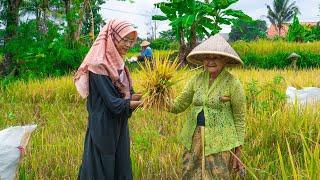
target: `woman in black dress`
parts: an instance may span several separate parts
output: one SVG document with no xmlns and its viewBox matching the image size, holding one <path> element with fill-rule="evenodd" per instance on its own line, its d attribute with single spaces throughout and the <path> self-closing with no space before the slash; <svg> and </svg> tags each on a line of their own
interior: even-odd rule
<svg viewBox="0 0 320 180">
<path fill-rule="evenodd" d="M 124 64 L 124 57 L 130 47 L 135 43 L 137 36 L 137 32 L 130 23 L 124 21 L 114 20 L 110 20 L 108 24 L 103 28 L 77 72 L 75 76 L 75 83 L 78 91 L 82 97 L 87 98 L 87 108 L 89 116 L 89 120 L 85 140 L 83 158 L 78 177 L 78 179 L 93 179 L 97 180 L 101 179 L 105 180 L 120 179 L 132 179 L 132 172 L 130 156 L 130 145 L 128 124 L 128 120 L 133 110 L 142 104 L 140 94 L 133 94 L 132 83 L 128 69 Z"/>
</svg>

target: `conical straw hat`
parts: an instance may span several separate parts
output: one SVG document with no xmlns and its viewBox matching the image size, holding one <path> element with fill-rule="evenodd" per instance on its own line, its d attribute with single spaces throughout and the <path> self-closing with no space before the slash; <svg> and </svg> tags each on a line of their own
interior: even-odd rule
<svg viewBox="0 0 320 180">
<path fill-rule="evenodd" d="M 239 56 L 235 51 L 229 44 L 221 35 L 217 34 L 213 36 L 212 36 L 197 46 L 191 51 L 187 57 L 187 60 L 191 63 L 201 65 L 203 64 L 203 56 L 206 55 L 218 55 L 222 56 L 229 57 L 229 61 L 226 66 L 229 66 L 242 65 L 243 63 Z"/>
<path fill-rule="evenodd" d="M 142 47 L 150 45 L 150 42 L 149 42 L 145 40 L 139 45 Z"/>
<path fill-rule="evenodd" d="M 292 59 L 297 58 L 295 59 L 301 58 L 301 56 L 295 53 L 290 54 L 287 58 L 288 59 Z"/>
</svg>

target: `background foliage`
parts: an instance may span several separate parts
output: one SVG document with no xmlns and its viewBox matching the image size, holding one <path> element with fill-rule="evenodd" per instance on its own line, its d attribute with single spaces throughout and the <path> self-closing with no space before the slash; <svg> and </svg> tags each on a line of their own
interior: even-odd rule
<svg viewBox="0 0 320 180">
<path fill-rule="evenodd" d="M 266 32 L 267 30 L 267 25 L 265 21 L 261 20 L 243 21 L 245 20 L 235 20 L 232 26 L 231 31 L 229 34 L 229 39 L 232 41 L 242 40 L 249 41 L 256 40 L 260 38 L 266 38 L 267 36 Z"/>
</svg>

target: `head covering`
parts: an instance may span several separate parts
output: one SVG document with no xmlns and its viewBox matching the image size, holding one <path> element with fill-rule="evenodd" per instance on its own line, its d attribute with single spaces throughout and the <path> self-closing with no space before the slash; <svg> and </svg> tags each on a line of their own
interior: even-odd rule
<svg viewBox="0 0 320 180">
<path fill-rule="evenodd" d="M 118 88 L 120 92 L 124 93 L 125 87 L 120 78 L 120 73 L 126 73 L 129 82 L 129 86 L 131 89 L 132 84 L 129 72 L 127 68 L 124 65 L 123 56 L 122 58 L 115 46 L 115 42 L 118 42 L 127 35 L 134 32 L 135 36 L 135 41 L 137 37 L 137 33 L 132 24 L 128 22 L 124 21 L 116 20 L 110 20 L 102 29 L 99 34 L 79 68 L 74 77 L 75 84 L 78 92 L 84 98 L 88 97 L 89 91 L 89 71 L 98 74 L 105 75 L 110 77 L 114 85 Z"/>
<path fill-rule="evenodd" d="M 150 42 L 149 42 L 145 40 L 141 42 L 143 43 L 140 44 L 141 47 L 149 46 L 150 44 Z"/>
<path fill-rule="evenodd" d="M 296 60 L 302 57 L 296 53 L 294 53 L 290 54 L 287 58 L 287 59 L 292 60 Z"/>
<path fill-rule="evenodd" d="M 243 62 L 235 51 L 229 44 L 221 35 L 217 34 L 213 36 L 212 36 L 197 46 L 191 51 L 187 57 L 187 59 L 190 63 L 197 64 L 203 64 L 203 56 L 206 55 L 217 55 L 224 56 L 229 58 L 229 60 L 226 66 L 230 66 L 239 65 L 243 64 Z"/>
</svg>

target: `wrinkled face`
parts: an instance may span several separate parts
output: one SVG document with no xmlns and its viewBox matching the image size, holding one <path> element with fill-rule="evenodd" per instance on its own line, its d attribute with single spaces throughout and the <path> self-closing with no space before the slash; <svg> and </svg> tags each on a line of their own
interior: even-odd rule
<svg viewBox="0 0 320 180">
<path fill-rule="evenodd" d="M 215 55 L 204 55 L 203 58 L 203 63 L 205 70 L 206 70 L 211 73 L 219 73 L 224 67 L 227 63 L 227 58 L 225 56 Z"/>
<path fill-rule="evenodd" d="M 130 33 L 123 38 L 118 42 L 115 42 L 115 44 L 116 48 L 121 56 L 125 56 L 129 49 L 134 45 L 135 41 L 135 33 L 133 32 L 131 33 Z"/>
</svg>

